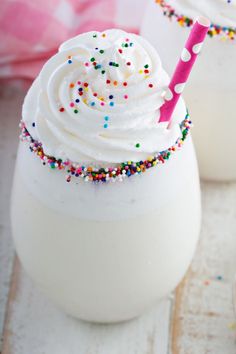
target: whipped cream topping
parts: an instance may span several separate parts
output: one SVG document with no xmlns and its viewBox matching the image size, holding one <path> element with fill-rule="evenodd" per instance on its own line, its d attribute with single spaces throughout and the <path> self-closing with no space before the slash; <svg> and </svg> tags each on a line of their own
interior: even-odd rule
<svg viewBox="0 0 236 354">
<path fill-rule="evenodd" d="M 31 87 L 25 99 L 23 107 L 23 120 L 32 137 L 41 142 L 45 153 L 56 158 L 67 159 L 75 162 L 86 163 L 116 163 L 130 160 L 139 161 L 156 152 L 163 151 L 174 144 L 180 135 L 179 123 L 184 119 L 186 111 L 184 103 L 180 100 L 174 112 L 171 128 L 167 129 L 166 123 L 158 123 L 160 108 L 163 103 L 163 96 L 169 81 L 167 74 L 163 69 L 158 55 L 154 48 L 142 37 L 115 29 L 102 32 L 90 32 L 74 37 L 61 45 L 57 54 L 52 57 L 44 66 L 41 72 Z"/>
<path fill-rule="evenodd" d="M 217 25 L 230 27 L 231 28 L 236 28 L 236 1 L 234 0 L 229 1 L 225 0 L 168 0 L 168 4 L 172 6 L 178 13 L 194 19 L 198 16 L 201 15 L 208 17 L 211 21 L 213 23 Z"/>
</svg>

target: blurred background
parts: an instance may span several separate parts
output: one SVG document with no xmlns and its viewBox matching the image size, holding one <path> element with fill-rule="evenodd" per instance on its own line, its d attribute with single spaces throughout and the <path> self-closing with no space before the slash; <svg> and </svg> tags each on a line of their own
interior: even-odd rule
<svg viewBox="0 0 236 354">
<path fill-rule="evenodd" d="M 96 30 L 100 31 L 111 28 L 119 28 L 133 32 L 138 33 L 141 25 L 142 18 L 147 2 L 146 0 L 47 0 L 0 0 L 0 78 L 1 82 L 7 85 L 17 84 L 28 84 L 36 77 L 45 61 L 57 51 L 59 45 L 64 41 L 83 32 Z"/>
</svg>

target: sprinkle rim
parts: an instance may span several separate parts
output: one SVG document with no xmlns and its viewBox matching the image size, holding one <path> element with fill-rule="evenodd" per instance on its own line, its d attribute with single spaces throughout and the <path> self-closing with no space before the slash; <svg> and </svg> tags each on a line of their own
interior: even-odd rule
<svg viewBox="0 0 236 354">
<path fill-rule="evenodd" d="M 192 27 L 194 23 L 193 19 L 181 14 L 177 13 L 175 9 L 170 5 L 168 3 L 166 0 L 155 0 L 156 3 L 162 8 L 163 14 L 163 15 L 167 17 L 168 17 L 171 21 L 173 17 L 181 27 L 188 27 L 188 28 Z M 228 40 L 226 39 L 234 40 L 236 37 L 236 28 L 226 27 L 228 26 L 222 26 L 212 23 L 211 23 L 210 27 L 207 33 L 210 38 L 212 38 L 220 35 L 221 39 Z"/>
<path fill-rule="evenodd" d="M 106 182 L 110 181 L 114 182 L 117 180 L 122 181 L 124 178 L 140 174 L 146 172 L 146 170 L 159 164 L 164 164 L 174 152 L 178 151 L 182 146 L 189 133 L 192 123 L 189 118 L 189 114 L 187 111 L 185 118 L 180 124 L 181 135 L 173 146 L 163 151 L 158 152 L 144 160 L 138 162 L 128 161 L 118 164 L 112 167 L 102 167 L 96 168 L 92 166 L 84 166 L 69 160 L 55 159 L 57 158 L 45 154 L 42 145 L 42 143 L 34 139 L 30 134 L 23 120 L 20 123 L 21 132 L 20 136 L 20 140 L 29 143 L 29 150 L 42 160 L 43 165 L 47 165 L 52 169 L 63 170 L 67 172 L 66 179 L 67 183 L 71 181 L 72 177 L 81 177 L 84 181 L 99 182 Z"/>
</svg>

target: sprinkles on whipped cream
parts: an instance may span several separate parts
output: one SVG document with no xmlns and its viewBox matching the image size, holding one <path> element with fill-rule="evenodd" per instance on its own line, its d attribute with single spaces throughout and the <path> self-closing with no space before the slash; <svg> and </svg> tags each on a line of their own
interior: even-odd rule
<svg viewBox="0 0 236 354">
<path fill-rule="evenodd" d="M 165 0 L 155 0 L 156 3 L 159 4 L 162 9 L 164 16 L 166 16 L 170 19 L 175 19 L 180 26 L 183 27 L 192 27 L 194 21 L 190 18 L 181 14 L 177 13 L 175 9 L 167 3 L 169 2 Z M 217 25 L 212 23 L 208 31 L 208 36 L 211 37 L 219 36 L 223 39 L 227 39 L 234 40 L 236 37 L 236 28 L 225 27 L 223 26 Z M 230 3 L 230 0 L 226 2 Z"/>
<path fill-rule="evenodd" d="M 88 82 L 76 81 L 78 82 L 71 82 L 69 85 L 69 89 L 76 89 L 78 97 L 70 102 L 69 107 L 65 107 L 61 105 L 58 106 L 58 111 L 62 113 L 66 111 L 67 108 L 72 109 L 75 114 L 79 113 L 79 105 L 83 100 L 83 103 L 91 107 L 96 108 L 97 105 L 105 108 L 106 106 L 113 107 L 115 106 L 114 95 L 110 94 L 108 98 L 99 95 L 97 92 L 93 92 L 94 100 L 90 101 L 85 97 L 90 87 Z M 106 74 L 106 70 L 110 67 L 117 68 L 121 65 L 114 61 L 108 61 L 108 67 L 103 66 L 99 61 L 105 53 L 105 49 L 101 48 L 95 47 L 95 54 L 83 63 L 86 68 L 92 67 L 96 70 L 98 70 L 102 75 Z M 124 39 L 120 46 L 117 50 L 119 56 L 123 56 L 128 48 L 134 46 L 134 42 L 131 42 L 130 38 L 124 38 Z M 121 81 L 106 79 L 105 83 L 111 91 L 112 88 L 127 87 L 129 82 L 125 81 Z M 138 71 L 139 74 L 144 76 L 145 80 L 149 78 L 150 70 L 149 64 L 144 63 L 143 67 L 141 67 Z M 73 64 L 73 56 L 69 55 L 67 58 L 67 64 Z M 153 83 L 148 80 L 147 84 L 147 88 L 154 88 Z M 122 98 L 125 101 L 129 99 L 129 95 L 125 93 Z M 103 125 L 104 129 L 107 129 L 109 126 L 106 121 Z M 126 65 L 128 66 L 132 66 L 132 62 L 127 60 Z M 97 38 L 99 34 L 95 33 L 91 36 L 94 38 Z M 100 36 L 105 39 L 106 33 L 102 33 Z"/>
<path fill-rule="evenodd" d="M 44 152 L 42 144 L 38 141 L 33 139 L 22 120 L 20 124 L 21 132 L 20 139 L 29 143 L 29 150 L 42 160 L 43 165 L 47 165 L 52 169 L 56 169 L 66 171 L 66 181 L 70 182 L 72 177 L 79 177 L 84 179 L 84 181 L 102 182 L 115 181 L 117 180 L 122 181 L 124 178 L 143 173 L 148 169 L 159 164 L 164 164 L 174 152 L 180 149 L 188 135 L 192 123 L 189 117 L 188 112 L 180 125 L 181 135 L 173 146 L 164 151 L 158 152 L 151 156 L 147 157 L 146 160 L 137 162 L 129 161 L 124 162 L 112 167 L 105 167 L 95 168 L 92 166 L 84 166 L 79 164 L 79 163 L 68 160 L 57 159 L 54 157 L 46 155 Z M 137 143 L 135 147 L 139 148 L 139 143 Z M 106 122 L 105 116 L 104 118 Z"/>
</svg>

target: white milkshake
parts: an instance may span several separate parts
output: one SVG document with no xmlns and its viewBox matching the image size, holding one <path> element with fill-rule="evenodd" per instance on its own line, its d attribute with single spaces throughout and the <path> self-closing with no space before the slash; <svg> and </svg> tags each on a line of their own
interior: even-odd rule
<svg viewBox="0 0 236 354">
<path fill-rule="evenodd" d="M 172 0 L 160 1 L 150 0 L 141 30 L 141 34 L 151 42 L 158 51 L 164 63 L 168 73 L 171 74 L 175 66 L 179 51 L 183 45 L 186 37 L 189 32 L 188 21 L 193 20 L 200 14 L 208 17 L 212 23 L 203 53 L 199 57 L 198 64 L 191 74 L 191 79 L 184 94 L 188 108 L 196 126 L 193 132 L 194 141 L 196 146 L 201 178 L 213 180 L 236 180 L 236 164 L 232 162 L 232 151 L 236 150 L 235 130 L 236 132 L 235 103 L 236 93 L 235 84 L 236 68 L 235 64 L 236 56 L 236 37 L 235 33 L 236 23 L 236 2 L 224 0 L 207 0 L 202 1 L 186 0 Z"/>
<path fill-rule="evenodd" d="M 141 37 L 116 30 L 110 30 L 103 33 L 87 33 L 64 43 L 59 52 L 45 66 L 26 97 L 23 109 L 22 140 L 19 147 L 12 196 L 12 228 L 17 252 L 26 271 L 49 297 L 69 314 L 87 320 L 98 322 L 114 322 L 133 318 L 174 289 L 185 273 L 192 259 L 198 238 L 200 223 L 200 198 L 198 174 L 194 150 L 189 132 L 189 122 L 184 103 L 180 100 L 174 112 L 171 128 L 167 129 L 166 123 L 157 123 L 160 107 L 163 103 L 163 94 L 168 82 L 168 78 L 154 49 Z"/>
</svg>

